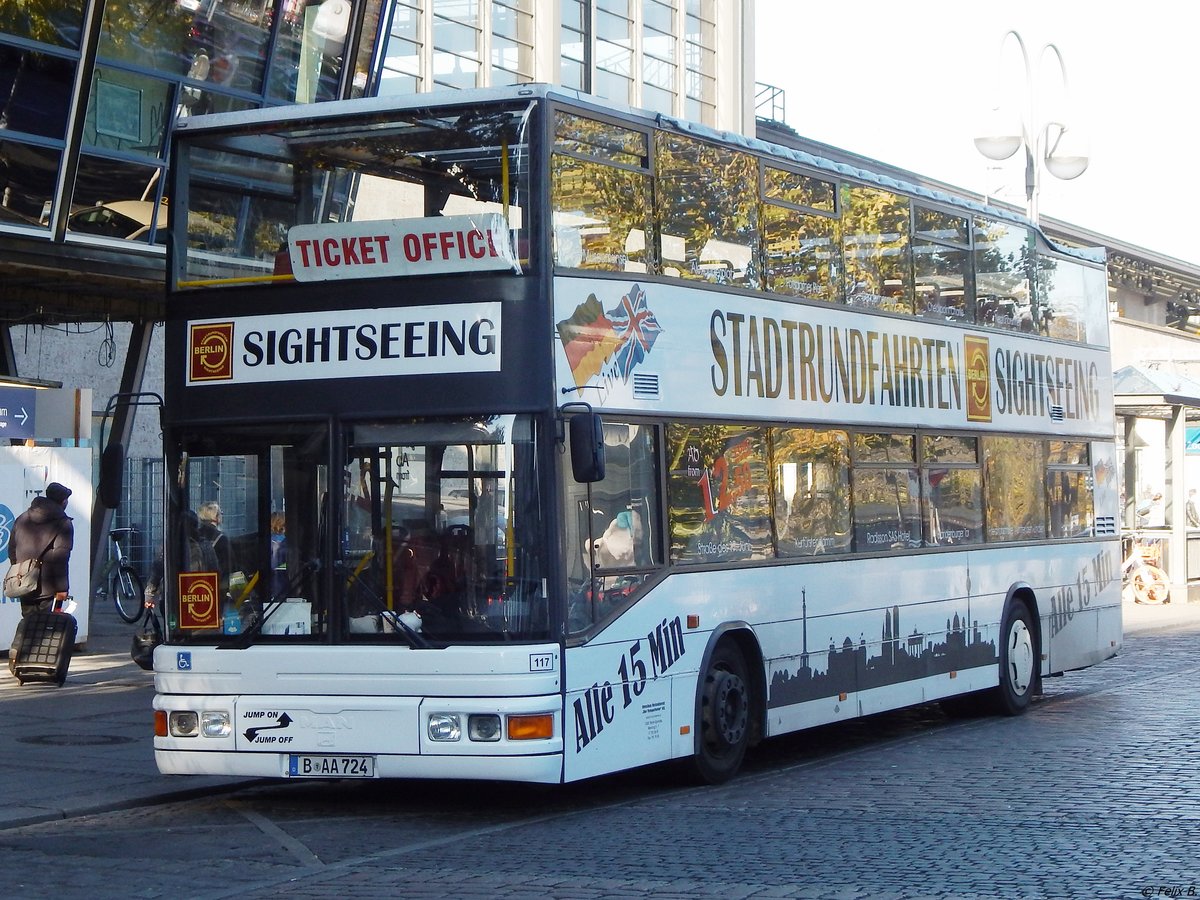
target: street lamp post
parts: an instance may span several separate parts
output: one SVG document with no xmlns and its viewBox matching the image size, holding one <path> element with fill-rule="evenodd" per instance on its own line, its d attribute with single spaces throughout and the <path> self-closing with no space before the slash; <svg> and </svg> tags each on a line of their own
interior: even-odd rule
<svg viewBox="0 0 1200 900">
<path fill-rule="evenodd" d="M 1020 50 L 1024 68 L 1026 94 L 1024 114 L 1016 116 L 998 106 L 994 108 L 986 133 L 974 139 L 975 146 L 984 157 L 998 161 L 1008 159 L 1024 146 L 1026 156 L 1025 183 L 1028 216 L 1034 223 L 1038 223 L 1039 171 L 1042 166 L 1054 177 L 1065 180 L 1076 178 L 1086 170 L 1090 161 L 1076 131 L 1071 133 L 1071 139 L 1064 143 L 1069 130 L 1065 123 L 1055 118 L 1039 119 L 1036 101 L 1034 76 L 1024 42 L 1018 32 L 1010 29 L 1002 39 L 1001 50 L 1009 37 L 1015 38 Z M 1039 62 L 1039 74 L 1048 51 L 1053 53 L 1061 76 L 1063 96 L 1068 94 L 1067 74 L 1062 55 L 1055 44 L 1043 45 Z"/>
</svg>

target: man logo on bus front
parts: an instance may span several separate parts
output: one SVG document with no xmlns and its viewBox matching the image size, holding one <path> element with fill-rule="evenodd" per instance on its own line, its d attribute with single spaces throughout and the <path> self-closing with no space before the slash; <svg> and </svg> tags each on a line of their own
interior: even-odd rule
<svg viewBox="0 0 1200 900">
<path fill-rule="evenodd" d="M 189 378 L 191 382 L 221 380 L 231 380 L 233 376 L 232 368 L 233 322 L 211 323 L 190 326 L 191 344 Z"/>
</svg>

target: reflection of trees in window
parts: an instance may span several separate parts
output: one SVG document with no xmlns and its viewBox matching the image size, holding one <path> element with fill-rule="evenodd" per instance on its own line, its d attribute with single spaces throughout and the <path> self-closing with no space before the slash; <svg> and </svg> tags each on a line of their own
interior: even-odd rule
<svg viewBox="0 0 1200 900">
<path fill-rule="evenodd" d="M 1048 442 L 1048 461 L 1050 465 L 1084 466 L 1088 465 L 1089 455 L 1087 442 L 1078 441 L 1052 440 Z"/>
<path fill-rule="evenodd" d="M 765 259 L 766 289 L 787 295 L 834 301 L 841 299 L 840 264 L 840 249 L 835 208 L 836 187 L 833 183 L 790 171 L 764 167 L 765 198 L 763 236 Z"/>
<path fill-rule="evenodd" d="M 853 437 L 854 452 L 853 487 L 854 549 L 860 553 L 919 546 L 921 541 L 920 491 L 914 454 L 914 438 L 911 434 L 861 433 Z"/>
<path fill-rule="evenodd" d="M 1032 249 L 1032 234 L 1026 227 L 977 217 L 975 221 L 975 269 L 976 319 L 980 324 L 1020 331 L 1032 332 L 1035 328 L 1029 277 L 1029 265 Z"/>
<path fill-rule="evenodd" d="M 988 541 L 1014 541 L 1040 539 L 1046 536 L 1045 480 L 1045 449 L 1042 440 L 1014 437 L 985 437 L 983 441 L 985 461 L 986 519 Z"/>
<path fill-rule="evenodd" d="M 700 425 L 670 424 L 667 430 L 669 515 L 672 559 L 677 562 L 692 563 L 760 559 L 771 556 L 771 511 L 769 478 L 765 455 L 766 438 L 764 429 L 733 425 Z"/>
<path fill-rule="evenodd" d="M 845 268 L 846 299 L 849 304 L 895 312 L 911 313 L 913 309 L 913 292 L 909 234 L 909 202 L 907 198 L 874 188 L 845 184 L 842 188 L 842 243 Z"/>
<path fill-rule="evenodd" d="M 1088 473 L 1083 471 L 1056 470 L 1052 468 L 1048 473 L 1048 497 L 1050 525 L 1050 538 L 1066 538 L 1092 535 L 1093 515 L 1092 493 Z"/>
<path fill-rule="evenodd" d="M 880 463 L 897 462 L 913 463 L 914 459 L 914 437 L 910 434 L 876 433 L 859 433 L 854 436 L 854 454 L 856 462 Z"/>
<path fill-rule="evenodd" d="M 913 212 L 914 231 L 913 244 L 916 313 L 920 315 L 943 320 L 962 321 L 969 319 L 966 289 L 968 274 L 970 267 L 968 221 L 965 217 L 914 205 Z"/>
<path fill-rule="evenodd" d="M 775 523 L 778 552 L 781 557 L 847 552 L 850 548 L 849 438 L 845 432 L 798 428 L 772 428 L 771 433 L 775 504 Z"/>
<path fill-rule="evenodd" d="M 0 31 L 5 35 L 23 37 L 49 44 L 78 48 L 83 5 L 77 0 L 26 0 L 15 2 L 0 3 Z"/>
<path fill-rule="evenodd" d="M 759 237 L 757 210 L 757 160 L 750 155 L 667 132 L 657 132 L 655 154 L 656 212 L 661 231 L 661 258 L 666 273 L 718 283 L 759 287 L 757 260 Z"/>
<path fill-rule="evenodd" d="M 260 260 L 271 258 L 286 240 L 288 226 L 294 223 L 296 209 L 289 203 L 264 196 L 247 196 L 241 192 L 233 193 L 215 187 L 193 185 L 190 199 L 191 207 L 188 220 L 188 242 L 190 248 L 209 252 Z"/>
<path fill-rule="evenodd" d="M 110 0 L 106 3 L 98 51 L 100 57 L 133 62 L 181 75 L 187 74 L 190 59 L 187 55 L 186 48 L 193 31 L 194 14 L 173 3 L 168 4 L 149 0 Z M 206 50 L 210 58 L 214 49 L 209 38 L 208 46 L 200 39 L 205 26 L 199 25 L 195 37 L 195 51 Z M 172 61 L 170 65 L 162 65 L 164 58 Z M 212 25 L 207 25 L 208 32 L 212 32 Z"/>
<path fill-rule="evenodd" d="M 1086 536 L 1092 533 L 1094 511 L 1088 446 L 1087 442 L 1055 440 L 1049 442 L 1048 453 L 1047 492 L 1050 536 L 1057 538 Z"/>
<path fill-rule="evenodd" d="M 648 271 L 646 254 L 650 212 L 650 180 L 645 168 L 648 162 L 648 135 L 560 111 L 555 114 L 556 151 L 551 162 L 551 191 L 554 220 L 555 262 L 562 266 L 620 271 Z"/>
<path fill-rule="evenodd" d="M 643 174 L 555 153 L 551 160 L 551 189 L 554 217 L 555 263 L 562 266 L 619 271 L 646 271 L 646 238 L 649 209 L 649 177 Z"/>
<path fill-rule="evenodd" d="M 973 544 L 981 542 L 983 518 L 981 479 L 979 469 L 967 469 L 929 468 L 924 473 L 927 501 L 926 544 L 935 546 Z"/>
<path fill-rule="evenodd" d="M 630 166 L 644 168 L 648 162 L 648 139 L 645 133 L 598 120 L 587 118 L 560 110 L 555 113 L 554 121 L 556 149 L 575 154 L 609 161 Z"/>
<path fill-rule="evenodd" d="M 953 545 L 979 543 L 983 538 L 983 513 L 981 475 L 978 463 L 977 438 L 945 435 L 927 435 L 922 438 L 922 467 L 926 500 L 926 545 Z"/>
</svg>

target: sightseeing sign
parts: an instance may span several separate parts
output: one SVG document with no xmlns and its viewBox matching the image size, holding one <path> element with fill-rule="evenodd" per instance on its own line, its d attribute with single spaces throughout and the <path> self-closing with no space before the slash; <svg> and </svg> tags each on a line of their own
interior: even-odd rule
<svg viewBox="0 0 1200 900">
<path fill-rule="evenodd" d="M 1110 434 L 1112 418 L 1112 383 L 1106 351 L 1075 343 L 1044 340 L 1016 332 L 977 331 L 968 326 L 903 316 L 870 316 L 846 307 L 804 305 L 700 290 L 669 284 L 562 277 L 556 279 L 557 380 L 565 392 L 575 391 L 596 406 L 634 411 L 667 408 L 683 413 L 757 416 L 920 427 L 977 427 L 996 430 L 1036 430 L 1054 422 L 1054 431 L 1081 436 Z"/>
</svg>

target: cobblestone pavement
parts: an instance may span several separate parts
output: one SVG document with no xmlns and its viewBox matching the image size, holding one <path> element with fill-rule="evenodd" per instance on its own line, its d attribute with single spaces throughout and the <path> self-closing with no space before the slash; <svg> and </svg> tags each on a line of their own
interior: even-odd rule
<svg viewBox="0 0 1200 900">
<path fill-rule="evenodd" d="M 561 788 L 431 783 L 313 783 L 251 786 L 222 795 L 0 830 L 0 864 L 8 894 L 20 898 L 130 897 L 263 898 L 490 897 L 1016 898 L 1194 896 L 1200 882 L 1200 786 L 1196 740 L 1200 727 L 1200 628 L 1194 623 L 1127 636 L 1121 656 L 1091 669 L 1048 681 L 1045 697 L 1020 719 L 950 719 L 933 706 L 770 741 L 753 753 L 742 776 L 721 788 L 683 788 L 661 767 Z"/>
</svg>

